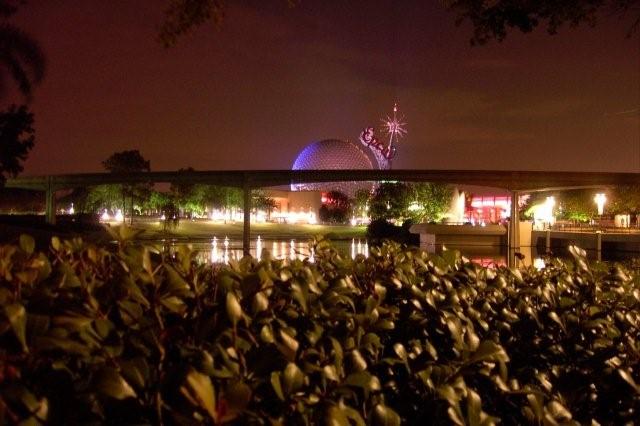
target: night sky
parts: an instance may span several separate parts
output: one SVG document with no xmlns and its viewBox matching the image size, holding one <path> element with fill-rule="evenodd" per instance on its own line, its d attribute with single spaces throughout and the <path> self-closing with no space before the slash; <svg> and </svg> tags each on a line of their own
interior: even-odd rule
<svg viewBox="0 0 640 426">
<path fill-rule="evenodd" d="M 559 170 L 640 172 L 640 36 L 624 38 L 630 22 L 613 17 L 603 17 L 595 28 L 562 29 L 559 35 L 549 36 L 543 28 L 527 36 L 512 31 L 504 42 L 470 47 L 470 26 L 455 27 L 455 15 L 444 10 L 438 1 L 303 0 L 299 7 L 289 9 L 284 0 L 244 1 L 229 6 L 221 31 L 206 25 L 167 50 L 156 41 L 157 27 L 162 20 L 163 2 L 156 0 L 30 0 L 13 21 L 40 41 L 48 59 L 48 76 L 35 93 L 37 144 L 25 165 L 25 175 L 101 171 L 101 161 L 117 150 L 138 149 L 151 161 L 152 170 L 172 170 L 189 166 L 199 170 L 289 168 L 298 152 L 311 141 L 333 137 L 355 141 L 364 125 L 378 125 L 396 101 L 408 124 L 409 134 L 401 142 L 394 168 Z"/>
</svg>

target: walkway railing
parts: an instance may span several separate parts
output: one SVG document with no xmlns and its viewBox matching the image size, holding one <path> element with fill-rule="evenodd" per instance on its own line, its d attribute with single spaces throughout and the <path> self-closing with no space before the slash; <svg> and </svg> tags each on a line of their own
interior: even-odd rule
<svg viewBox="0 0 640 426">
<path fill-rule="evenodd" d="M 619 227 L 608 225 L 581 223 L 577 223 L 575 224 L 554 224 L 549 229 L 553 231 L 562 232 L 594 233 L 598 231 L 610 234 L 640 234 L 640 228 L 634 226 L 632 227 Z"/>
</svg>

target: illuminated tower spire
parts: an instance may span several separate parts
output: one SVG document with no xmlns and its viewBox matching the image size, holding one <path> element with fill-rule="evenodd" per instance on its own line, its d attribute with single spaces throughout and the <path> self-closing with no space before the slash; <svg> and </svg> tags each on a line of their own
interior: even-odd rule
<svg viewBox="0 0 640 426">
<path fill-rule="evenodd" d="M 390 169 L 392 160 L 395 156 L 396 150 L 395 144 L 397 144 L 400 138 L 404 136 L 407 132 L 405 128 L 406 124 L 403 120 L 405 117 L 398 117 L 398 111 L 397 104 L 394 104 L 393 113 L 393 117 L 387 117 L 381 120 L 389 136 L 389 142 L 386 146 L 375 137 L 375 129 L 371 126 L 364 129 L 360 134 L 359 141 L 371 150 L 378 164 L 380 169 Z"/>
<path fill-rule="evenodd" d="M 397 102 L 393 108 L 393 116 L 391 117 L 387 116 L 386 119 L 382 119 L 383 124 L 389 136 L 388 149 L 392 152 L 394 143 L 398 144 L 397 143 L 407 132 L 405 127 L 406 123 L 403 121 L 404 117 L 398 117 L 397 111 L 398 113 Z"/>
</svg>

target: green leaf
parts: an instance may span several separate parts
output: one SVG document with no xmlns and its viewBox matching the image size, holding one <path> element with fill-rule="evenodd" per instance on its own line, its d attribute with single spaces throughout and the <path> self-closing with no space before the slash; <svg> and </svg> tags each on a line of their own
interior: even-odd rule
<svg viewBox="0 0 640 426">
<path fill-rule="evenodd" d="M 367 363 L 363 356 L 362 355 L 359 350 L 355 349 L 350 353 L 350 360 L 353 371 L 363 371 L 367 369 Z"/>
<path fill-rule="evenodd" d="M 635 381 L 631 375 L 627 370 L 622 369 L 618 369 L 617 371 L 621 378 L 626 382 L 634 389 L 636 393 L 640 394 L 640 387 Z"/>
<path fill-rule="evenodd" d="M 23 234 L 21 234 L 19 238 L 19 243 L 20 247 L 26 254 L 30 256 L 34 252 L 35 248 L 35 242 L 34 238 L 29 235 Z"/>
<path fill-rule="evenodd" d="M 482 412 L 481 405 L 481 398 L 476 392 L 471 389 L 467 389 L 467 424 L 470 426 L 480 426 L 482 422 L 481 421 L 481 416 Z"/>
<path fill-rule="evenodd" d="M 62 246 L 60 239 L 56 236 L 53 236 L 51 240 L 51 244 L 52 248 L 56 251 L 60 251 L 60 250 Z"/>
<path fill-rule="evenodd" d="M 165 291 L 167 294 L 183 298 L 185 297 L 189 297 L 193 295 L 189 285 L 183 277 L 170 265 L 166 265 L 167 277 Z"/>
<path fill-rule="evenodd" d="M 182 299 L 176 296 L 170 296 L 168 297 L 164 297 L 160 299 L 160 303 L 169 310 L 174 313 L 181 314 L 188 308 Z"/>
<path fill-rule="evenodd" d="M 271 374 L 270 381 L 273 389 L 276 394 L 280 400 L 284 401 L 285 397 L 282 388 L 280 377 L 281 372 L 272 372 Z"/>
<path fill-rule="evenodd" d="M 252 394 L 251 388 L 245 383 L 240 381 L 236 381 L 231 383 L 226 387 L 225 392 L 225 398 L 231 410 L 239 412 L 244 410 L 248 405 L 251 400 Z"/>
<path fill-rule="evenodd" d="M 229 291 L 226 296 L 226 306 L 227 314 L 230 320 L 235 327 L 238 322 L 242 317 L 243 312 L 238 299 L 233 292 Z"/>
<path fill-rule="evenodd" d="M 401 343 L 395 343 L 393 347 L 394 351 L 399 358 L 403 361 L 406 362 L 408 357 L 406 350 L 403 344 Z"/>
<path fill-rule="evenodd" d="M 283 377 L 284 393 L 288 395 L 297 391 L 303 386 L 304 382 L 304 373 L 300 369 L 295 363 L 288 363 L 284 370 Z"/>
<path fill-rule="evenodd" d="M 366 371 L 359 371 L 361 372 L 352 373 L 345 379 L 344 384 L 350 386 L 359 387 L 367 391 L 377 391 L 381 390 L 380 380 L 375 376 Z"/>
<path fill-rule="evenodd" d="M 337 371 L 334 365 L 329 364 L 323 367 L 323 374 L 326 379 L 334 381 L 339 381 L 339 377 L 338 376 Z"/>
<path fill-rule="evenodd" d="M 279 333 L 280 339 L 280 343 L 276 341 L 276 344 L 281 353 L 285 356 L 288 361 L 294 361 L 296 357 L 297 352 L 299 345 L 298 341 L 283 330 L 280 330 Z"/>
<path fill-rule="evenodd" d="M 199 407 L 205 410 L 210 417 L 215 423 L 217 419 L 215 391 L 210 378 L 207 376 L 193 369 L 191 369 L 186 376 L 184 384 L 180 388 L 181 394 L 195 406 Z"/>
<path fill-rule="evenodd" d="M 478 348 L 469 359 L 468 363 L 473 363 L 483 361 L 499 361 L 506 362 L 509 360 L 508 356 L 501 345 L 499 345 L 494 342 L 490 340 L 485 340 L 480 343 Z"/>
<path fill-rule="evenodd" d="M 4 307 L 4 312 L 18 341 L 19 341 L 24 352 L 28 352 L 28 348 L 26 342 L 26 322 L 27 318 L 26 311 L 23 305 L 18 303 L 12 304 Z"/>
<path fill-rule="evenodd" d="M 257 314 L 258 313 L 267 310 L 269 306 L 269 301 L 266 295 L 262 292 L 257 292 L 254 296 L 254 298 L 252 304 L 252 308 L 253 312 Z"/>
<path fill-rule="evenodd" d="M 133 397 L 136 397 L 136 393 L 133 389 L 124 379 L 117 370 L 111 367 L 103 367 L 96 375 L 94 384 L 97 391 L 104 395 L 120 400 Z"/>
<path fill-rule="evenodd" d="M 142 357 L 138 357 L 133 359 L 120 362 L 121 373 L 127 382 L 132 384 L 136 389 L 144 389 L 149 375 L 149 367 L 146 360 Z"/>
<path fill-rule="evenodd" d="M 328 409 L 326 413 L 326 426 L 351 426 L 345 412 L 336 406 L 332 405 Z"/>
<path fill-rule="evenodd" d="M 401 423 L 401 419 L 399 415 L 392 409 L 387 406 L 381 405 L 383 404 L 379 404 L 374 408 L 373 415 L 373 424 L 377 426 L 399 426 Z"/>
<path fill-rule="evenodd" d="M 547 404 L 547 408 L 554 418 L 563 422 L 567 422 L 571 420 L 572 416 L 570 412 L 563 405 L 556 401 L 552 401 Z"/>
</svg>

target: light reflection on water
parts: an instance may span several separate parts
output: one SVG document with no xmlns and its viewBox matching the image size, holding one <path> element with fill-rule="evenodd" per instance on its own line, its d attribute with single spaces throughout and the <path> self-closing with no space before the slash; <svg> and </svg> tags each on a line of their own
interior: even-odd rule
<svg viewBox="0 0 640 426">
<path fill-rule="evenodd" d="M 188 245 L 197 252 L 196 261 L 202 264 L 224 264 L 232 260 L 239 260 L 244 256 L 241 240 L 214 237 L 209 241 L 163 241 L 163 251 L 173 257 L 181 245 Z M 310 240 L 282 239 L 263 239 L 259 237 L 251 240 L 250 255 L 256 258 L 260 257 L 264 250 L 269 250 L 271 257 L 276 259 L 303 260 L 308 258 L 310 262 L 315 262 L 315 253 L 310 244 Z M 365 240 L 354 239 L 350 240 L 333 240 L 331 244 L 343 254 L 350 254 L 353 259 L 358 255 L 369 256 L 369 243 Z"/>
<path fill-rule="evenodd" d="M 214 237 L 210 240 L 190 241 L 164 241 L 164 252 L 171 256 L 175 254 L 179 246 L 188 244 L 196 253 L 196 262 L 203 264 L 225 264 L 232 260 L 239 260 L 244 256 L 241 239 L 234 239 Z M 308 239 L 264 239 L 259 237 L 251 240 L 250 255 L 258 259 L 264 250 L 268 250 L 272 258 L 279 259 L 315 261 L 315 254 Z M 458 249 L 471 260 L 486 267 L 506 266 L 506 256 L 500 253 L 500 249 L 483 250 L 479 252 L 475 250 L 465 250 L 465 248 L 449 247 L 450 250 Z M 332 240 L 332 245 L 344 255 L 354 258 L 359 255 L 369 257 L 370 253 L 369 241 L 355 238 L 350 240 Z"/>
<path fill-rule="evenodd" d="M 203 264 L 225 264 L 232 260 L 238 260 L 243 257 L 242 240 L 225 237 L 214 237 L 210 240 L 188 241 L 163 241 L 164 253 L 173 256 L 181 245 L 189 244 L 196 253 L 196 262 Z M 311 240 L 303 239 L 263 239 L 259 237 L 251 240 L 250 254 L 257 259 L 264 250 L 268 250 L 274 259 L 304 260 L 315 261 L 315 254 L 310 244 Z M 507 265 L 507 255 L 504 249 L 499 247 L 459 246 L 447 246 L 447 250 L 459 250 L 463 256 L 485 267 L 493 268 Z M 332 240 L 332 245 L 345 256 L 355 258 L 358 254 L 369 258 L 370 248 L 367 239 L 356 239 L 347 240 Z M 532 266 L 539 270 L 545 267 L 544 253 L 533 247 L 522 247 L 521 252 L 523 259 L 518 262 L 518 266 Z M 624 258 L 637 257 L 636 252 L 622 257 Z M 560 257 L 567 258 L 570 256 L 560 254 Z M 603 260 L 619 260 L 618 258 Z M 442 247 L 436 252 L 441 253 Z M 593 258 L 592 254 L 588 253 L 589 257 Z"/>
</svg>

